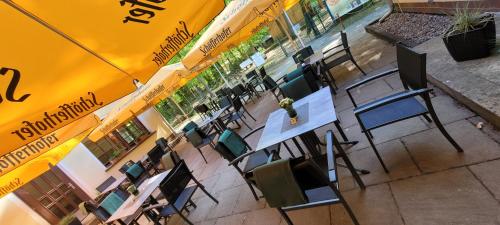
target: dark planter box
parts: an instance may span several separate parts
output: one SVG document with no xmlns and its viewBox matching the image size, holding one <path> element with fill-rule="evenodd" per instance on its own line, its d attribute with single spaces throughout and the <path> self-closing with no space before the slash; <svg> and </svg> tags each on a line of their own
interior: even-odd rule
<svg viewBox="0 0 500 225">
<path fill-rule="evenodd" d="M 459 62 L 462 61 L 476 59 L 486 57 L 490 55 L 492 50 L 495 46 L 496 33 L 494 20 L 493 15 L 488 15 L 488 17 L 492 17 L 492 19 L 486 23 L 485 23 L 483 27 L 478 28 L 465 33 L 461 33 L 453 35 L 447 37 L 443 37 L 444 43 L 448 51 L 453 58 L 455 60 Z"/>
</svg>

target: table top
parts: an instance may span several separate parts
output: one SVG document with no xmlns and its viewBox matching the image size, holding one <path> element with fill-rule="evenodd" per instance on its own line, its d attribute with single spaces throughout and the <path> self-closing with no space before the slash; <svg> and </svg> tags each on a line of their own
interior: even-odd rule
<svg viewBox="0 0 500 225">
<path fill-rule="evenodd" d="M 261 150 L 273 145 L 280 143 L 302 134 L 331 123 L 337 120 L 331 92 L 329 87 L 325 87 L 293 103 L 293 105 L 298 114 L 298 124 L 292 125 L 283 123 L 289 123 L 288 114 L 284 109 L 279 109 L 271 113 L 268 118 L 264 129 L 257 145 L 256 150 Z M 307 109 L 307 113 L 303 111 Z M 302 117 L 303 121 L 301 121 L 301 113 Z"/>
<path fill-rule="evenodd" d="M 211 117 L 206 119 L 205 119 L 198 124 L 199 127 L 203 127 L 208 124 L 219 118 L 227 109 L 231 107 L 232 106 L 226 106 L 222 108 L 213 113 Z"/>
<path fill-rule="evenodd" d="M 142 204 L 144 203 L 160 184 L 163 179 L 169 174 L 170 170 L 168 170 L 163 172 L 144 181 L 138 188 L 139 192 L 139 196 L 130 195 L 125 201 L 117 210 L 105 223 L 109 223 L 119 219 L 127 217 L 134 214 L 140 209 Z"/>
<path fill-rule="evenodd" d="M 324 56 L 323 52 L 317 52 L 315 53 L 304 60 L 305 63 L 310 65 L 313 64 L 314 64 L 322 60 Z"/>
</svg>

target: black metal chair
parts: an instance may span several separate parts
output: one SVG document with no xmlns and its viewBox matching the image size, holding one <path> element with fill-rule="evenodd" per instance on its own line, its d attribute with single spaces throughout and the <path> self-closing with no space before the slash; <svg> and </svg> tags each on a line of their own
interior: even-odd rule
<svg viewBox="0 0 500 225">
<path fill-rule="evenodd" d="M 278 102 L 279 102 L 278 94 L 279 95 L 281 95 L 281 93 L 279 90 L 279 86 L 274 79 L 273 79 L 269 76 L 265 76 L 263 79 L 263 83 L 265 88 L 270 91 Z M 276 90 L 278 90 L 278 93 L 276 93 Z"/>
<path fill-rule="evenodd" d="M 387 168 L 379 154 L 372 140 L 371 130 L 391 124 L 400 121 L 419 116 L 423 116 L 428 122 L 434 121 L 437 127 L 458 152 L 463 152 L 462 148 L 458 145 L 448 133 L 438 118 L 432 104 L 429 93 L 433 90 L 427 88 L 426 67 L 426 54 L 419 54 L 399 44 L 397 46 L 397 60 L 398 68 L 394 69 L 369 77 L 346 88 L 346 90 L 355 108 L 354 113 L 363 133 L 366 135 L 368 140 L 378 159 L 387 173 Z M 393 74 L 398 72 L 404 88 L 404 91 L 389 95 L 371 102 L 361 105 L 357 105 L 350 91 L 371 81 Z M 419 96 L 423 101 L 425 106 L 415 97 Z M 426 115 L 430 114 L 432 120 Z"/>
<path fill-rule="evenodd" d="M 267 76 L 268 75 L 264 67 L 261 67 L 259 70 L 259 74 L 261 78 L 263 78 Z"/>
<path fill-rule="evenodd" d="M 251 117 L 255 122 L 256 120 L 248 111 L 244 106 L 240 99 L 236 98 L 232 99 L 231 104 L 233 109 L 229 114 L 222 118 L 226 127 L 230 123 L 236 123 L 240 129 L 241 125 L 237 122 L 240 121 L 244 124 L 250 129 L 252 129 L 247 123 L 244 119 L 246 119 L 245 113 L 246 114 Z"/>
<path fill-rule="evenodd" d="M 206 104 L 201 104 L 194 106 L 194 109 L 203 119 L 208 118 L 211 116 L 210 109 Z"/>
<path fill-rule="evenodd" d="M 237 97 L 244 101 L 246 104 L 247 100 L 244 98 L 246 97 L 254 103 L 255 103 L 254 98 L 253 100 L 254 92 L 247 88 L 243 85 L 242 84 L 238 84 L 231 89 L 233 94 L 234 94 L 235 98 Z"/>
<path fill-rule="evenodd" d="M 148 172 L 141 162 L 136 162 L 131 166 L 129 167 L 125 173 L 125 174 L 130 181 L 131 182 L 137 187 L 139 187 L 140 184 L 150 177 L 149 173 Z"/>
<path fill-rule="evenodd" d="M 206 147 L 204 146 L 209 146 L 212 148 L 216 147 L 215 146 L 212 142 L 216 135 L 216 133 L 213 133 L 208 135 L 204 133 L 199 129 L 195 128 L 185 133 L 185 135 L 187 139 L 198 151 L 206 163 L 208 163 L 206 159 L 201 150 L 201 148 Z"/>
<path fill-rule="evenodd" d="M 168 203 L 163 203 L 157 204 L 144 208 L 143 210 L 147 216 L 157 214 L 159 217 L 151 218 L 155 224 L 161 224 L 159 219 L 165 218 L 164 224 L 168 224 L 166 220 L 173 215 L 177 214 L 187 223 L 192 225 L 193 223 L 187 219 L 186 215 L 183 215 L 183 211 L 188 211 L 188 207 L 192 206 L 192 207 L 196 208 L 196 204 L 191 199 L 197 189 L 199 188 L 218 205 L 218 200 L 213 197 L 205 188 L 193 175 L 190 171 L 185 162 L 182 160 L 166 177 L 160 184 L 159 188 L 163 196 L 167 199 Z M 193 180 L 193 185 L 189 186 L 187 185 Z M 154 213 L 146 213 L 153 210 L 157 211 Z"/>
<path fill-rule="evenodd" d="M 305 59 L 314 54 L 314 52 L 311 46 L 307 46 L 300 50 L 292 56 L 293 59 L 296 64 L 301 63 L 303 63 Z"/>
<path fill-rule="evenodd" d="M 323 65 L 326 71 L 330 76 L 333 80 L 333 76 L 330 72 L 330 69 L 343 63 L 347 61 L 351 61 L 362 73 L 363 75 L 367 75 L 366 74 L 360 67 L 355 60 L 350 50 L 350 47 L 348 43 L 347 34 L 341 30 L 340 35 L 341 33 L 341 38 L 342 44 L 339 45 L 329 49 L 323 52 L 325 56 L 323 60 L 322 59 Z"/>
<path fill-rule="evenodd" d="M 119 170 L 122 174 L 126 174 L 125 173 L 130 166 L 134 164 L 135 163 L 131 160 L 128 160 L 127 162 L 122 165 L 122 168 L 121 166 Z"/>
<path fill-rule="evenodd" d="M 154 174 L 158 174 L 160 171 L 158 168 L 161 158 L 165 153 L 165 152 L 161 146 L 157 145 L 155 145 L 147 154 L 149 162 L 151 163 L 148 169 L 153 169 L 154 171 L 153 175 Z"/>
<path fill-rule="evenodd" d="M 307 160 L 303 157 L 292 159 L 273 161 L 273 156 L 270 156 L 267 164 L 256 168 L 253 174 L 257 185 L 266 199 L 270 207 L 276 208 L 284 219 L 290 225 L 294 225 L 286 212 L 290 211 L 335 204 L 342 204 L 348 213 L 355 225 L 360 225 L 353 212 L 342 195 L 338 188 L 338 183 L 337 174 L 335 166 L 335 159 L 327 162 L 333 166 L 327 175 L 313 160 Z"/>
<path fill-rule="evenodd" d="M 312 85 L 307 81 L 305 75 L 301 75 L 288 82 L 281 85 L 280 86 L 281 93 L 286 97 L 290 98 L 296 101 L 318 90 L 319 90 L 317 86 Z"/>
<path fill-rule="evenodd" d="M 264 128 L 264 126 L 262 126 L 253 130 L 244 136 L 243 138 L 235 132 L 229 129 L 225 130 L 217 142 L 215 149 L 225 159 L 229 162 L 228 166 L 233 166 L 240 174 L 246 182 L 250 189 L 256 201 L 259 199 L 252 185 L 252 181 L 248 179 L 248 174 L 252 172 L 258 166 L 266 164 L 269 156 L 271 152 L 276 152 L 279 154 L 281 148 L 281 144 L 277 144 L 263 150 L 258 151 L 252 150 L 250 145 L 245 140 L 258 131 Z M 295 157 L 285 142 L 283 143 L 291 156 Z M 240 167 L 238 165 L 247 158 L 246 164 Z"/>
<path fill-rule="evenodd" d="M 116 178 L 112 176 L 109 177 L 97 187 L 96 186 L 96 190 L 100 193 L 101 193 L 114 183 L 116 180 Z"/>
<path fill-rule="evenodd" d="M 169 143 L 168 142 L 164 137 L 161 137 L 155 141 L 156 145 L 161 147 L 164 152 L 167 152 L 172 151 L 172 148 L 171 148 Z"/>
</svg>

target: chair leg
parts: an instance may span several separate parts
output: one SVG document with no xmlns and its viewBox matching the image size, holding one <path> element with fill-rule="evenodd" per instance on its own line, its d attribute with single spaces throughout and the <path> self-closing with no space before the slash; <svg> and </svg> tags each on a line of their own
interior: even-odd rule
<svg viewBox="0 0 500 225">
<path fill-rule="evenodd" d="M 431 118 L 426 114 L 424 114 L 422 115 L 427 122 L 432 123 L 433 122 Z"/>
<path fill-rule="evenodd" d="M 463 152 L 463 150 L 455 141 L 449 134 L 446 130 L 443 125 L 440 121 L 436 114 L 434 109 L 432 105 L 430 97 L 428 95 L 424 95 L 423 97 L 425 101 L 427 107 L 431 116 L 435 123 L 438 128 L 448 141 L 454 146 L 458 153 L 459 152 Z"/>
<path fill-rule="evenodd" d="M 293 223 L 289 217 L 283 209 L 279 208 L 276 209 L 278 210 L 280 214 L 286 222 L 289 225 L 293 225 Z"/>
<path fill-rule="evenodd" d="M 198 185 L 203 192 L 208 196 L 217 204 L 219 203 L 217 199 L 208 192 L 203 185 Z"/>
<path fill-rule="evenodd" d="M 247 184 L 249 187 L 251 191 L 253 196 L 254 196 L 255 200 L 258 201 L 259 199 L 259 198 L 255 190 L 250 182 L 244 178 L 245 179 Z"/>
<path fill-rule="evenodd" d="M 248 112 L 248 111 L 245 107 L 242 107 L 247 114 L 255 121 L 257 120 Z"/>
<path fill-rule="evenodd" d="M 337 120 L 333 122 L 335 123 L 334 124 L 339 132 L 339 133 L 344 141 L 347 142 L 349 141 L 341 126 L 339 121 Z"/>
<path fill-rule="evenodd" d="M 241 119 L 241 120 L 245 126 L 246 125 L 251 131 L 252 128 L 248 125 L 244 119 Z"/>
<path fill-rule="evenodd" d="M 370 145 L 374 151 L 385 172 L 388 173 L 389 173 L 389 172 L 379 153 L 374 144 L 372 139 L 369 136 L 368 131 L 366 131 L 364 132 L 370 144 Z"/>
<path fill-rule="evenodd" d="M 285 140 L 283 143 L 289 154 L 294 158 L 297 158 L 295 156 L 287 144 Z"/>
<path fill-rule="evenodd" d="M 206 164 L 207 163 L 208 163 L 200 148 L 197 148 L 197 149 L 204 160 Z"/>
<path fill-rule="evenodd" d="M 351 218 L 352 222 L 356 225 L 359 225 L 359 223 L 354 213 L 343 197 L 340 194 L 339 198 L 340 198 L 343 205 L 346 210 Z"/>
<path fill-rule="evenodd" d="M 352 56 L 351 54 L 351 60 L 353 63 L 363 74 L 364 75 L 366 76 L 366 74 L 360 67 L 357 63 Z"/>
<path fill-rule="evenodd" d="M 188 217 L 186 217 L 182 214 L 183 213 L 179 211 L 174 205 L 175 204 L 171 204 L 172 207 L 177 214 L 179 214 L 180 217 L 186 222 L 191 225 L 193 225 L 193 223 L 186 218 Z"/>
</svg>

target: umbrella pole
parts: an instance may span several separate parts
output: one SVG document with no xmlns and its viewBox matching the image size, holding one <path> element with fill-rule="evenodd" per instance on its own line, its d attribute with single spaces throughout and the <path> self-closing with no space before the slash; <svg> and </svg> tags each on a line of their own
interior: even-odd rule
<svg viewBox="0 0 500 225">
<path fill-rule="evenodd" d="M 180 105 L 176 102 L 170 97 L 167 98 L 176 105 L 176 106 L 182 113 L 187 120 L 188 116 L 185 112 L 180 106 Z"/>
<path fill-rule="evenodd" d="M 159 115 L 162 120 L 163 124 L 167 126 L 166 127 L 170 130 L 172 134 L 177 135 L 177 134 L 173 128 L 158 110 L 155 106 L 151 107 L 155 109 L 153 110 Z"/>
<path fill-rule="evenodd" d="M 305 47 L 303 40 L 301 38 L 295 29 L 292 22 L 291 21 L 286 11 L 284 10 L 283 9 L 283 14 L 285 18 L 287 23 L 291 26 L 294 33 L 297 37 L 303 49 L 304 46 Z"/>
<path fill-rule="evenodd" d="M 212 65 L 214 66 L 220 76 L 223 80 L 225 84 L 229 89 L 230 87 L 228 80 L 223 76 L 223 75 L 220 70 L 216 65 L 217 64 Z"/>
</svg>

